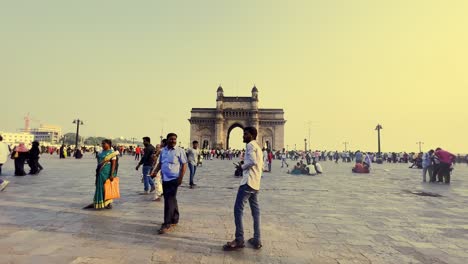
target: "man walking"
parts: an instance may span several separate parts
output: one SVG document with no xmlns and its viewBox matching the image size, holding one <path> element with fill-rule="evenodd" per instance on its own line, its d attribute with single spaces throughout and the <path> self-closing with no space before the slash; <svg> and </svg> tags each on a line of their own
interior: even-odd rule
<svg viewBox="0 0 468 264">
<path fill-rule="evenodd" d="M 140 160 L 141 149 L 139 145 L 138 144 L 135 150 L 135 160 L 138 160 L 136 161 Z"/>
<path fill-rule="evenodd" d="M 194 179 L 196 172 L 198 163 L 199 153 L 200 155 L 198 148 L 199 142 L 197 141 L 193 141 L 192 144 L 192 148 L 189 148 L 187 152 L 188 164 L 189 169 L 190 173 L 190 189 L 191 189 L 195 188 L 196 184 L 194 183 Z"/>
<path fill-rule="evenodd" d="M 285 163 L 288 168 L 289 166 L 290 165 L 286 162 L 287 156 L 286 149 L 285 151 L 284 147 L 281 155 L 281 163 L 282 161 L 281 168 L 285 167 L 284 166 Z"/>
<path fill-rule="evenodd" d="M 164 222 L 159 230 L 159 234 L 164 234 L 170 231 L 172 227 L 178 224 L 179 220 L 179 214 L 177 200 L 176 196 L 178 188 L 181 184 L 187 168 L 187 158 L 184 150 L 176 145 L 177 143 L 177 136 L 174 132 L 167 135 L 167 146 L 161 150 L 161 154 L 159 160 L 155 173 L 161 171 L 162 179 L 164 202 Z"/>
<path fill-rule="evenodd" d="M 234 207 L 234 213 L 236 229 L 235 236 L 235 240 L 227 243 L 223 248 L 226 251 L 231 251 L 245 247 L 244 242 L 243 219 L 242 220 L 244 206 L 248 199 L 251 208 L 254 226 L 254 237 L 247 241 L 256 249 L 260 249 L 262 246 L 260 234 L 260 209 L 258 203 L 258 192 L 260 188 L 260 182 L 262 174 L 263 164 L 263 155 L 262 150 L 256 140 L 257 136 L 257 129 L 253 127 L 246 127 L 244 130 L 244 143 L 247 143 L 246 152 L 243 165 L 241 165 L 243 170 L 243 177 L 239 187 Z"/>
<path fill-rule="evenodd" d="M 10 151 L 8 145 L 3 142 L 3 138 L 0 134 L 0 176 L 2 173 L 2 167 L 4 163 L 6 163 L 8 157 L 10 153 Z"/>
<path fill-rule="evenodd" d="M 144 152 L 144 154 L 140 161 L 136 167 L 137 172 L 138 171 L 140 166 L 143 166 L 143 170 L 142 172 L 143 176 L 144 190 L 143 195 L 148 194 L 155 191 L 155 186 L 153 181 L 150 176 L 150 174 L 153 164 L 153 155 L 155 151 L 155 149 L 153 145 L 151 145 L 151 140 L 148 136 L 143 138 L 143 143 L 145 147 Z M 151 186 L 151 190 L 149 190 L 150 185 Z"/>
</svg>

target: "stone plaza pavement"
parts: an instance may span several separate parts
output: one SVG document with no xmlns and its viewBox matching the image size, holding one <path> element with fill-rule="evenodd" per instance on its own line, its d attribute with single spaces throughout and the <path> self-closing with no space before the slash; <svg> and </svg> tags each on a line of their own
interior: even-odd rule
<svg viewBox="0 0 468 264">
<path fill-rule="evenodd" d="M 88 154 L 83 160 L 59 160 L 56 155 L 42 157 L 41 162 L 45 169 L 39 176 L 14 177 L 11 160 L 4 166 L 5 178 L 12 182 L 0 195 L 0 263 L 193 263 L 417 263 L 468 263 L 468 166 L 457 164 L 451 185 L 421 183 L 420 170 L 408 168 L 407 164 L 393 164 L 375 165 L 371 175 L 352 175 L 349 164 L 322 162 L 325 173 L 320 176 L 294 176 L 286 174 L 286 169 L 281 169 L 279 161 L 274 162 L 273 173 L 264 175 L 260 197 L 263 248 L 258 251 L 248 247 L 238 252 L 222 252 L 222 244 L 234 238 L 233 205 L 239 181 L 233 177 L 234 168 L 231 161 L 206 161 L 197 173 L 199 188 L 191 190 L 187 186 L 188 174 L 178 194 L 181 221 L 175 232 L 161 236 L 156 234 L 163 217 L 163 203 L 149 201 L 153 197 L 138 195 L 142 188 L 132 157 L 121 158 L 120 169 L 122 199 L 115 202 L 113 210 L 87 211 L 80 209 L 93 201 L 95 160 Z M 252 222 L 248 205 L 244 215 L 247 240 L 252 234 Z M 438 194 L 443 197 L 420 196 L 416 194 L 423 191 Z"/>
</svg>

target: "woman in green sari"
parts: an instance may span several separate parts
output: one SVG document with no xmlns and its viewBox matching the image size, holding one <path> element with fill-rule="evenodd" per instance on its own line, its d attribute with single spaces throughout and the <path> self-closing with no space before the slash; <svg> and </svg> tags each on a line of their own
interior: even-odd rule
<svg viewBox="0 0 468 264">
<path fill-rule="evenodd" d="M 112 209 L 112 204 L 113 200 L 105 200 L 104 184 L 108 178 L 111 182 L 117 175 L 117 157 L 120 153 L 117 151 L 113 151 L 111 146 L 112 146 L 111 140 L 106 139 L 102 141 L 102 145 L 103 151 L 98 154 L 98 163 L 96 171 L 95 192 L 94 199 L 93 203 L 85 207 L 84 209 Z"/>
</svg>

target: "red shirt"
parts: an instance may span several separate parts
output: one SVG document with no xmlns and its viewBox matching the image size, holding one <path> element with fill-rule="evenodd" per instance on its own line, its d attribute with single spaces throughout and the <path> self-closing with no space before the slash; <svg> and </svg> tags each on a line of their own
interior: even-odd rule
<svg viewBox="0 0 468 264">
<path fill-rule="evenodd" d="M 136 151 L 136 154 L 141 154 L 141 148 L 139 147 L 137 147 L 135 151 Z"/>
<path fill-rule="evenodd" d="M 455 155 L 447 151 L 443 150 L 439 150 L 435 152 L 435 155 L 439 158 L 440 162 L 448 164 L 451 164 L 455 158 Z"/>
</svg>

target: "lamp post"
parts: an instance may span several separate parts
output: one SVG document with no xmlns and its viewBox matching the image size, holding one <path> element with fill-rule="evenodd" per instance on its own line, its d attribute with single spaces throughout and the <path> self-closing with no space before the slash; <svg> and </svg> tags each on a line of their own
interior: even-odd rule
<svg viewBox="0 0 468 264">
<path fill-rule="evenodd" d="M 305 149 L 306 153 L 307 151 L 307 139 L 304 139 Z"/>
<path fill-rule="evenodd" d="M 343 143 L 345 146 L 345 153 L 347 150 L 347 144 L 348 146 L 349 142 L 343 142 Z"/>
<path fill-rule="evenodd" d="M 420 141 L 415 143 L 419 145 L 419 151 L 421 154 L 422 150 L 422 145 L 425 143 Z"/>
<path fill-rule="evenodd" d="M 382 163 L 381 152 L 381 145 L 380 134 L 380 130 L 384 128 L 379 124 L 378 124 L 375 129 L 376 131 L 377 129 L 378 137 L 378 150 L 377 159 L 377 163 L 380 164 Z"/>
<path fill-rule="evenodd" d="M 73 124 L 76 124 L 77 126 L 76 134 L 75 145 L 75 150 L 78 149 L 79 132 L 79 126 L 84 124 L 82 120 L 78 119 L 74 119 L 76 120 L 73 120 Z"/>
<path fill-rule="evenodd" d="M 311 126 L 313 123 L 312 121 L 308 121 L 307 123 L 308 127 L 308 135 L 309 149 L 310 151 L 311 145 L 310 147 L 311 141 Z"/>
<path fill-rule="evenodd" d="M 135 140 L 137 139 L 133 137 L 131 138 L 132 142 L 132 145 L 135 145 Z"/>
</svg>

